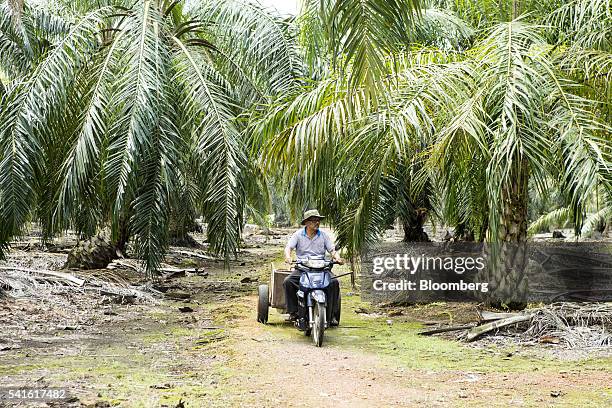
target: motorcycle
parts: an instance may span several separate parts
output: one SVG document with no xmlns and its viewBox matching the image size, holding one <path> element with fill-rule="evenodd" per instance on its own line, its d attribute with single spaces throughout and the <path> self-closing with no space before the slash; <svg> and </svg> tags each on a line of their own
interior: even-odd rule
<svg viewBox="0 0 612 408">
<path fill-rule="evenodd" d="M 293 262 L 297 270 L 301 272 L 299 284 L 299 290 L 297 291 L 298 305 L 298 318 L 295 324 L 298 329 L 304 331 L 306 336 L 312 335 L 313 341 L 318 348 L 322 345 L 324 336 L 325 329 L 329 327 L 329 317 L 331 317 L 331 310 L 328 314 L 329 304 L 327 297 L 327 290 L 330 286 L 332 279 L 338 279 L 330 274 L 333 267 L 337 262 L 325 260 L 307 260 Z M 333 316 L 339 321 L 340 316 L 338 311 L 338 316 Z"/>
</svg>

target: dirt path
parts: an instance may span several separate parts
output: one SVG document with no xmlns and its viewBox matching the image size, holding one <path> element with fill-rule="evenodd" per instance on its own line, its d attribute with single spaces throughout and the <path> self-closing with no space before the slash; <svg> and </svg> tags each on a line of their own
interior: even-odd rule
<svg viewBox="0 0 612 408">
<path fill-rule="evenodd" d="M 340 346 L 342 335 L 349 334 L 351 329 L 334 329 L 327 332 L 326 344 L 321 348 L 316 348 L 309 339 L 288 325 L 280 323 L 282 317 L 276 316 L 269 327 L 252 324 L 251 319 L 241 321 L 239 327 L 234 330 L 237 341 L 235 347 L 240 359 L 245 362 L 252 362 L 251 367 L 245 367 L 248 392 L 252 397 L 246 402 L 268 406 L 290 406 L 301 407 L 323 405 L 347 407 L 396 406 L 425 401 L 418 385 L 406 378 L 404 370 L 386 366 L 374 353 L 347 349 Z M 245 380 L 244 376 L 232 380 L 237 387 Z M 238 397 L 233 402 L 240 403 L 244 402 L 244 395 Z M 256 298 L 247 298 L 251 305 Z"/>
<path fill-rule="evenodd" d="M 308 338 L 282 322 L 282 316 L 272 316 L 270 325 L 264 326 L 255 322 L 251 315 L 238 321 L 231 330 L 234 341 L 232 345 L 233 356 L 231 364 L 235 374 L 226 386 L 241 391 L 224 396 L 223 403 L 233 406 L 284 406 L 307 407 L 322 405 L 332 405 L 338 407 L 359 407 L 424 406 L 428 407 L 463 406 L 589 406 L 598 407 L 609 406 L 612 396 L 609 380 L 610 371 L 605 362 L 601 365 L 592 362 L 558 363 L 525 357 L 506 357 L 510 354 L 504 350 L 487 351 L 492 357 L 457 344 L 433 338 L 430 352 L 420 339 L 414 339 L 414 326 L 394 324 L 397 328 L 380 326 L 379 318 L 349 318 L 350 328 L 329 330 L 324 348 L 316 348 Z M 401 349 L 396 341 L 398 334 L 389 336 L 388 331 L 405 331 L 406 342 Z M 256 297 L 247 297 L 240 300 L 251 309 L 256 305 Z M 456 355 L 452 356 L 442 350 L 446 346 Z M 355 329 L 356 325 L 373 329 Z"/>
<path fill-rule="evenodd" d="M 458 322 L 472 319 L 473 306 L 436 304 L 394 310 L 393 317 L 361 300 L 348 286 L 348 279 L 342 283 L 343 311 L 341 326 L 326 332 L 324 348 L 316 348 L 308 338 L 283 321 L 283 316 L 272 312 L 268 326 L 255 322 L 256 290 L 258 282 L 266 279 L 271 261 L 278 257 L 284 237 L 278 236 L 268 241 L 252 242 L 229 272 L 213 261 L 198 265 L 208 271 L 208 276 L 189 276 L 167 282 L 168 290 L 191 294 L 186 300 L 164 300 L 157 304 L 109 304 L 103 299 L 77 295 L 63 296 L 52 301 L 10 300 L 0 301 L 0 380 L 2 386 L 66 387 L 74 397 L 72 402 L 54 406 L 91 407 L 176 407 L 181 400 L 186 407 L 228 407 L 329 406 L 344 407 L 549 406 L 604 407 L 612 405 L 611 373 L 612 359 L 583 357 L 576 361 L 560 360 L 545 348 L 505 347 L 485 344 L 469 345 L 440 338 L 425 338 L 417 335 L 423 321 Z M 170 256 L 168 262 L 176 265 L 199 263 L 186 257 Z M 36 264 L 39 254 L 29 254 Z M 193 312 L 180 312 L 183 307 L 190 307 Z M 20 406 L 51 406 L 28 403 Z"/>
</svg>

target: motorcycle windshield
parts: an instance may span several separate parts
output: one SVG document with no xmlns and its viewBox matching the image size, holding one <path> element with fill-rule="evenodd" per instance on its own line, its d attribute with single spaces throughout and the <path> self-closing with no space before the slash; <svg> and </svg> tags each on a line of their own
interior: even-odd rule
<svg viewBox="0 0 612 408">
<path fill-rule="evenodd" d="M 322 269 L 328 266 L 328 262 L 324 260 L 310 259 L 308 261 L 304 262 L 304 265 L 310 268 L 317 269 Z"/>
<path fill-rule="evenodd" d="M 300 280 L 300 286 L 307 288 L 323 288 L 329 286 L 330 280 L 329 273 L 325 272 L 306 272 L 301 275 Z"/>
</svg>

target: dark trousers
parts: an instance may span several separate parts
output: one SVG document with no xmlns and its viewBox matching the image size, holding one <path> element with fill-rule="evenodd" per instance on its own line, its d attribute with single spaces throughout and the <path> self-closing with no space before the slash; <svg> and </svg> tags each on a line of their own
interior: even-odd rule
<svg viewBox="0 0 612 408">
<path fill-rule="evenodd" d="M 298 313 L 298 305 L 297 292 L 299 289 L 300 272 L 294 269 L 292 273 L 284 279 L 283 285 L 285 292 L 285 298 L 287 313 Z M 338 320 L 339 314 L 339 301 L 340 291 L 338 279 L 331 279 L 330 286 L 326 289 L 327 307 L 327 320 L 331 321 L 332 316 Z M 331 274 L 332 278 L 335 275 Z"/>
</svg>

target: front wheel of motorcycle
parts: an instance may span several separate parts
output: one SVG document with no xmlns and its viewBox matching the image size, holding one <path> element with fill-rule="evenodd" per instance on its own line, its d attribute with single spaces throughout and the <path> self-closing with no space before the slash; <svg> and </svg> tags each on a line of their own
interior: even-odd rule
<svg viewBox="0 0 612 408">
<path fill-rule="evenodd" d="M 321 347 L 323 342 L 324 333 L 325 327 L 325 323 L 326 309 L 325 305 L 321 305 L 320 303 L 315 303 L 314 307 L 313 320 L 313 326 L 312 335 L 314 343 L 317 347 Z"/>
</svg>

